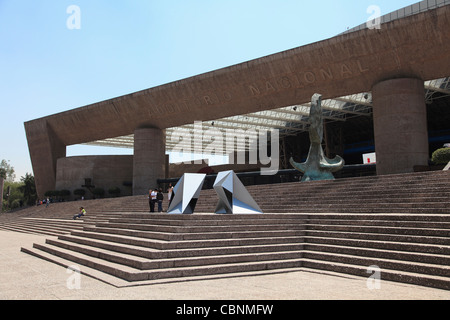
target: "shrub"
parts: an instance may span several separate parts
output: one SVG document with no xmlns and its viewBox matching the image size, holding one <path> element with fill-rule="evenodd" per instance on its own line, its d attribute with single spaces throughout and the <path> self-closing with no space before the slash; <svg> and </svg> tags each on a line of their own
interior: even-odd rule
<svg viewBox="0 0 450 320">
<path fill-rule="evenodd" d="M 121 192 L 120 188 L 116 187 L 111 187 L 113 188 L 109 188 L 108 193 L 113 196 L 117 197 Z"/>
<path fill-rule="evenodd" d="M 95 195 L 93 196 L 103 197 L 105 193 L 105 190 L 101 188 L 94 188 L 92 191 L 92 193 Z"/>
<path fill-rule="evenodd" d="M 432 162 L 437 165 L 442 164 L 448 164 L 446 163 L 450 162 L 450 148 L 443 148 L 436 150 L 432 155 Z"/>
<path fill-rule="evenodd" d="M 84 196 L 86 192 L 84 189 L 77 189 L 73 191 L 74 195 L 80 196 Z"/>
<path fill-rule="evenodd" d="M 55 195 L 55 191 L 54 190 L 50 190 L 44 193 L 45 197 L 53 197 Z"/>
<path fill-rule="evenodd" d="M 22 207 L 22 204 L 20 199 L 14 199 L 16 200 L 12 201 L 10 209 L 16 209 Z"/>
<path fill-rule="evenodd" d="M 69 190 L 61 190 L 60 192 L 60 196 L 65 197 L 70 196 L 70 192 L 71 193 Z"/>
</svg>

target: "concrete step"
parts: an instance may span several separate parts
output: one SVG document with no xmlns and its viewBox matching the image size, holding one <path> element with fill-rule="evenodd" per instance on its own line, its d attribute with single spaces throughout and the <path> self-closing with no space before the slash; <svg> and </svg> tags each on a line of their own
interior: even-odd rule
<svg viewBox="0 0 450 320">
<path fill-rule="evenodd" d="M 368 233 L 344 232 L 340 231 L 318 230 L 305 230 L 303 232 L 306 237 L 312 236 L 313 237 L 323 237 L 353 239 L 372 240 L 381 241 L 411 243 L 433 244 L 440 245 L 448 245 L 450 240 L 446 237 L 434 237 L 426 236 L 406 235 L 384 234 L 376 233 L 372 234 Z"/>
<path fill-rule="evenodd" d="M 346 225 L 369 226 L 376 226 L 408 228 L 408 227 L 419 228 L 429 228 L 446 229 L 450 229 L 450 216 L 448 216 L 449 222 L 436 221 L 438 222 L 428 221 L 410 221 L 400 220 L 402 221 L 394 220 L 371 219 L 363 220 L 337 219 L 316 219 L 312 218 L 308 219 L 308 227 L 316 224 L 321 225 L 340 225 L 338 226 Z"/>
<path fill-rule="evenodd" d="M 260 237 L 270 237 L 293 236 L 301 236 L 304 234 L 303 230 L 283 230 L 279 231 L 265 230 L 261 231 L 223 232 L 190 233 L 172 233 L 164 232 L 142 231 L 131 229 L 100 227 L 84 227 L 84 231 L 130 236 L 134 236 L 142 238 L 155 239 L 159 240 L 172 241 L 192 240 L 213 239 L 241 238 Z"/>
<path fill-rule="evenodd" d="M 388 250 L 393 250 L 411 252 L 417 252 L 424 253 L 435 254 L 450 255 L 450 245 L 426 244 L 421 243 L 401 242 L 393 242 L 374 240 L 349 239 L 347 238 L 337 238 L 313 236 L 305 236 L 304 239 L 305 243 L 322 244 L 337 245 L 344 246 L 348 246 L 358 248 L 366 248 Z"/>
<path fill-rule="evenodd" d="M 306 224 L 304 227 L 307 229 L 305 230 L 340 231 L 352 233 L 379 233 L 386 234 L 409 235 L 427 236 L 440 237 L 450 237 L 450 229 L 415 228 L 406 227 L 376 226 L 355 225 L 351 225 L 315 224 Z"/>
<path fill-rule="evenodd" d="M 287 251 L 295 251 L 302 250 L 303 246 L 302 242 L 275 244 L 269 244 L 233 246 L 210 247 L 175 249 L 161 250 L 130 244 L 122 243 L 118 243 L 106 240 L 81 237 L 72 235 L 62 235 L 58 237 L 58 239 L 72 243 L 86 245 L 92 247 L 104 249 L 111 251 L 123 253 L 149 259 L 157 259 L 180 258 L 199 256 L 216 256 L 246 253 L 261 253 Z"/>
<path fill-rule="evenodd" d="M 218 239 L 179 241 L 167 241 L 152 239 L 148 239 L 130 236 L 126 236 L 94 232 L 80 231 L 74 231 L 70 234 L 78 236 L 92 238 L 100 240 L 111 241 L 118 243 L 129 244 L 149 248 L 163 250 L 180 249 L 217 247 L 226 246 L 243 246 L 265 244 L 297 243 L 303 241 L 301 237 L 296 236 L 286 237 L 275 237 L 253 238 L 240 238 Z"/>
<path fill-rule="evenodd" d="M 68 260 L 67 264 L 74 263 L 92 268 L 127 281 L 131 282 L 169 278 L 178 278 L 219 274 L 279 269 L 301 267 L 301 259 L 272 260 L 240 263 L 215 264 L 192 267 L 180 267 L 151 270 L 142 270 L 108 261 L 80 253 L 46 244 L 46 245 L 35 244 L 33 249 L 22 248 L 22 251 L 31 254 L 45 258 L 50 260 L 54 256 Z M 40 252 L 50 253 L 50 255 L 41 255 Z"/>
<path fill-rule="evenodd" d="M 339 254 L 355 256 L 360 256 L 368 258 L 372 258 L 390 260 L 394 260 L 424 263 L 432 265 L 439 265 L 448 267 L 450 264 L 450 256 L 448 255 L 432 254 L 416 252 L 417 253 L 393 250 L 385 250 L 365 248 L 359 248 L 347 246 L 305 243 L 303 246 L 304 252 L 334 253 Z"/>
<path fill-rule="evenodd" d="M 381 279 L 450 290 L 450 174 L 440 172 L 408 174 L 274 185 L 250 186 L 249 191 L 265 213 L 260 215 L 225 215 L 203 214 L 213 212 L 218 200 L 215 190 L 202 190 L 194 215 L 173 215 L 165 213 L 149 213 L 147 196 L 85 202 L 88 206 L 88 216 L 74 225 L 64 222 L 39 220 L 43 218 L 71 217 L 78 204 L 63 205 L 36 209 L 36 220 L 28 219 L 32 211 L 24 213 L 20 219 L 0 217 L 1 227 L 21 228 L 26 232 L 54 232 L 66 228 L 71 231 L 31 248 L 23 248 L 23 251 L 62 265 L 79 264 L 89 272 L 109 283 L 120 280 L 122 285 L 147 283 L 156 279 L 183 279 L 190 277 L 294 268 L 309 268 L 368 277 L 368 267 L 374 265 L 381 267 Z M 167 201 L 162 207 L 167 208 Z"/>
<path fill-rule="evenodd" d="M 213 218 L 207 220 L 207 219 L 184 220 L 164 219 L 170 215 L 165 215 L 164 217 L 156 218 L 143 216 L 138 218 L 125 216 L 118 218 L 109 219 L 107 223 L 122 224 L 149 225 L 174 226 L 178 226 L 189 227 L 194 226 L 198 227 L 203 226 L 207 226 L 211 227 L 218 226 L 231 226 L 254 225 L 272 225 L 287 226 L 306 222 L 306 218 L 302 219 L 291 217 L 282 217 L 284 219 L 276 218 L 254 219 L 247 218 L 245 219 L 231 219 L 227 218 L 221 219 L 219 214 Z"/>
<path fill-rule="evenodd" d="M 252 262 L 256 262 L 268 260 L 280 260 L 301 258 L 301 251 L 287 251 L 248 253 L 242 253 L 215 255 L 204 256 L 200 255 L 187 257 L 151 259 L 142 258 L 138 256 L 121 253 L 109 250 L 96 248 L 86 245 L 74 244 L 70 242 L 62 240 L 47 240 L 47 244 L 77 252 L 87 255 L 103 259 L 112 262 L 129 266 L 141 270 L 146 270 L 183 267 L 200 266 L 219 264 L 241 263 Z"/>
<path fill-rule="evenodd" d="M 380 275 L 381 279 L 381 289 L 382 287 L 382 281 L 391 281 L 410 284 L 442 289 L 446 290 L 450 290 L 450 278 L 431 275 L 426 275 L 418 273 L 386 269 L 381 269 Z M 303 268 L 307 268 L 315 270 L 323 270 L 352 275 L 359 276 L 366 279 L 373 274 L 369 268 L 371 265 L 362 266 L 343 263 L 332 261 L 326 261 L 303 258 L 302 263 Z"/>
<path fill-rule="evenodd" d="M 271 230 L 298 230 L 302 228 L 301 224 L 272 225 L 268 224 L 248 225 L 213 226 L 172 226 L 153 224 L 155 225 L 147 224 L 117 223 L 107 222 L 109 223 L 97 223 L 95 227 L 103 227 L 134 230 L 143 231 L 148 231 L 168 233 L 190 233 L 213 232 L 238 232 L 259 231 L 263 231 L 270 227 Z"/>
</svg>

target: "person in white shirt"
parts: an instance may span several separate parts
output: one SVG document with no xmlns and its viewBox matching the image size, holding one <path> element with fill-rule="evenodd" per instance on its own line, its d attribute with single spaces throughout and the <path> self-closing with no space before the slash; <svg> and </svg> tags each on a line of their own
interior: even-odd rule
<svg viewBox="0 0 450 320">
<path fill-rule="evenodd" d="M 155 204 L 157 201 L 157 190 L 155 189 L 153 189 L 150 194 L 150 212 L 155 212 Z"/>
</svg>

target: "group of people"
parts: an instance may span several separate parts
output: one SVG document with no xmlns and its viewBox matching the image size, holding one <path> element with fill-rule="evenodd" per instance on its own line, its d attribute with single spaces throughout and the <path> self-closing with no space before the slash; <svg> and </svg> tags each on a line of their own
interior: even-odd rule
<svg viewBox="0 0 450 320">
<path fill-rule="evenodd" d="M 163 210 L 163 205 L 164 195 L 161 188 L 157 189 L 150 189 L 148 198 L 149 200 L 150 212 L 155 212 L 155 206 L 157 203 L 158 209 L 158 211 L 160 214 Z M 172 199 L 173 189 L 173 187 L 170 183 L 168 190 L 167 189 L 169 203 L 168 207 L 170 207 L 170 203 Z"/>
<path fill-rule="evenodd" d="M 158 211 L 160 214 L 163 210 L 163 208 L 162 204 L 164 199 L 164 195 L 161 188 L 157 189 L 153 189 L 149 190 L 149 194 L 148 199 L 149 197 L 150 212 L 155 212 L 155 208 L 156 202 L 158 205 Z M 170 183 L 167 191 L 168 195 L 168 200 L 169 202 L 168 207 L 169 209 L 171 201 L 173 198 L 173 187 Z M 74 220 L 86 216 L 86 210 L 82 207 L 79 208 L 79 213 L 74 216 L 73 217 Z"/>
</svg>

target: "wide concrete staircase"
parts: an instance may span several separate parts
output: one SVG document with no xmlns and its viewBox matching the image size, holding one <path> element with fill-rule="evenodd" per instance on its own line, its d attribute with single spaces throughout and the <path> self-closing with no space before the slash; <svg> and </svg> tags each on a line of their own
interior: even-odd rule
<svg viewBox="0 0 450 320">
<path fill-rule="evenodd" d="M 22 251 L 64 266 L 79 265 L 82 272 L 118 287 L 171 281 L 301 270 L 310 270 L 348 274 L 368 278 L 371 267 L 376 266 L 381 272 L 381 279 L 450 290 L 450 188 L 448 171 L 317 182 L 247 187 L 266 214 L 260 215 L 214 215 L 209 208 L 214 208 L 217 200 L 212 190 L 204 190 L 197 205 L 198 213 L 191 215 L 149 214 L 147 200 L 144 196 L 118 200 L 92 202 L 88 215 L 84 221 L 72 221 L 78 225 L 67 227 L 63 233 L 22 249 Z M 0 228 L 19 222 L 17 218 L 4 222 L 0 219 Z M 19 218 L 36 223 L 37 216 Z"/>
</svg>

